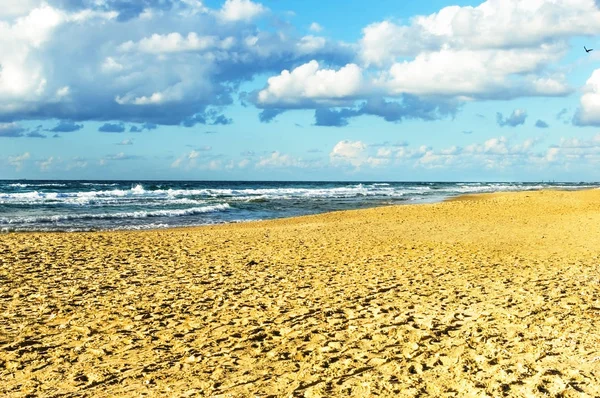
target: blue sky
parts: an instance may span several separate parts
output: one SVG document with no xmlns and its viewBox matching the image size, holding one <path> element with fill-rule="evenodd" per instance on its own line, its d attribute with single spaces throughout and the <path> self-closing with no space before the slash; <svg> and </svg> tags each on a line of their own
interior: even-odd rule
<svg viewBox="0 0 600 398">
<path fill-rule="evenodd" d="M 582 47 L 596 48 L 600 31 L 600 8 L 595 0 L 516 0 L 403 2 L 383 0 L 365 6 L 364 2 L 214 0 L 149 0 L 130 2 L 119 0 L 7 0 L 0 13 L 0 178 L 57 179 L 360 180 L 535 180 L 600 181 L 600 48 L 587 54 Z"/>
</svg>

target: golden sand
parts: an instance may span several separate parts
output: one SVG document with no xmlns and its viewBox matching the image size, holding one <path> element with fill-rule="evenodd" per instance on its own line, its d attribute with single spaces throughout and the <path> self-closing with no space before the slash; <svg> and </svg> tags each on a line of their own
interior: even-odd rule
<svg viewBox="0 0 600 398">
<path fill-rule="evenodd" d="M 263 222 L 211 227 L 137 232 L 0 234 L 0 395 L 9 396 L 241 396 L 444 396 L 552 396 L 575 397 L 600 396 L 600 190 L 572 192 L 547 191 L 484 195 L 436 204 L 389 207 Z"/>
</svg>

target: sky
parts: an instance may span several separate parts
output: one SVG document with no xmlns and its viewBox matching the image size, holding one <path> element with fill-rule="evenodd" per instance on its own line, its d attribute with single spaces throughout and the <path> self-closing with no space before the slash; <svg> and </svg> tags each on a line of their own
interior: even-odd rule
<svg viewBox="0 0 600 398">
<path fill-rule="evenodd" d="M 513 0 L 400 2 L 396 1 L 232 0 L 46 0 L 3 0 L 0 10 L 0 179 L 255 180 L 486 181 L 600 181 L 600 0 Z"/>
</svg>

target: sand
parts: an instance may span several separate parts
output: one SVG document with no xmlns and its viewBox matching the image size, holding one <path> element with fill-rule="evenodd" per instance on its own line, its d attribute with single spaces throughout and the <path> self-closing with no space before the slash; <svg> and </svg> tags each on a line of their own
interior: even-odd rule
<svg viewBox="0 0 600 398">
<path fill-rule="evenodd" d="M 295 396 L 318 397 L 344 396 L 471 397 L 525 396 L 600 397 L 600 190 L 571 192 L 549 191 L 480 195 L 437 204 L 385 207 L 263 222 L 208 227 L 137 232 L 0 234 L 0 396 L 31 396 L 191 396 L 238 397 Z"/>
</svg>

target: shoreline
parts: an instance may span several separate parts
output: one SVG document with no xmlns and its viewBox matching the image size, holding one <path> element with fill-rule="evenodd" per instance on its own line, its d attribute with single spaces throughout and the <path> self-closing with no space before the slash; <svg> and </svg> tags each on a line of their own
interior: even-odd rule
<svg viewBox="0 0 600 398">
<path fill-rule="evenodd" d="M 116 231 L 85 233 L 17 233 L 1 235 L 0 244 L 0 389 L 0 395 L 23 397 L 29 395 L 53 396 L 62 394 L 95 397 L 155 395 L 170 396 L 410 396 L 596 396 L 600 394 L 599 363 L 600 323 L 600 189 L 573 191 L 536 191 L 484 194 L 435 204 L 389 206 L 238 224 L 143 231 Z"/>
<path fill-rule="evenodd" d="M 481 192 L 479 193 L 467 193 L 445 197 L 434 201 L 427 201 L 424 199 L 419 203 L 403 203 L 385 204 L 377 206 L 362 208 L 338 210 L 326 211 L 319 213 L 294 216 L 285 216 L 277 218 L 264 219 L 260 220 L 244 220 L 211 224 L 204 224 L 184 226 L 170 226 L 163 228 L 151 228 L 129 229 L 125 228 L 117 229 L 106 229 L 90 230 L 72 231 L 64 230 L 43 231 L 39 230 L 23 231 L 4 231 L 0 230 L 0 235 L 15 234 L 51 234 L 55 233 L 62 234 L 95 233 L 126 232 L 140 232 L 163 231 L 186 229 L 208 228 L 229 225 L 234 225 L 265 222 L 315 216 L 333 213 L 340 213 L 367 210 L 380 208 L 393 207 L 432 205 L 441 203 L 475 199 L 481 196 L 509 194 L 528 192 L 539 192 L 543 191 L 552 192 L 571 192 L 600 190 L 600 186 L 592 188 L 588 187 L 580 188 L 575 187 L 562 189 L 558 188 L 546 188 L 530 190 L 514 191 Z"/>
</svg>

